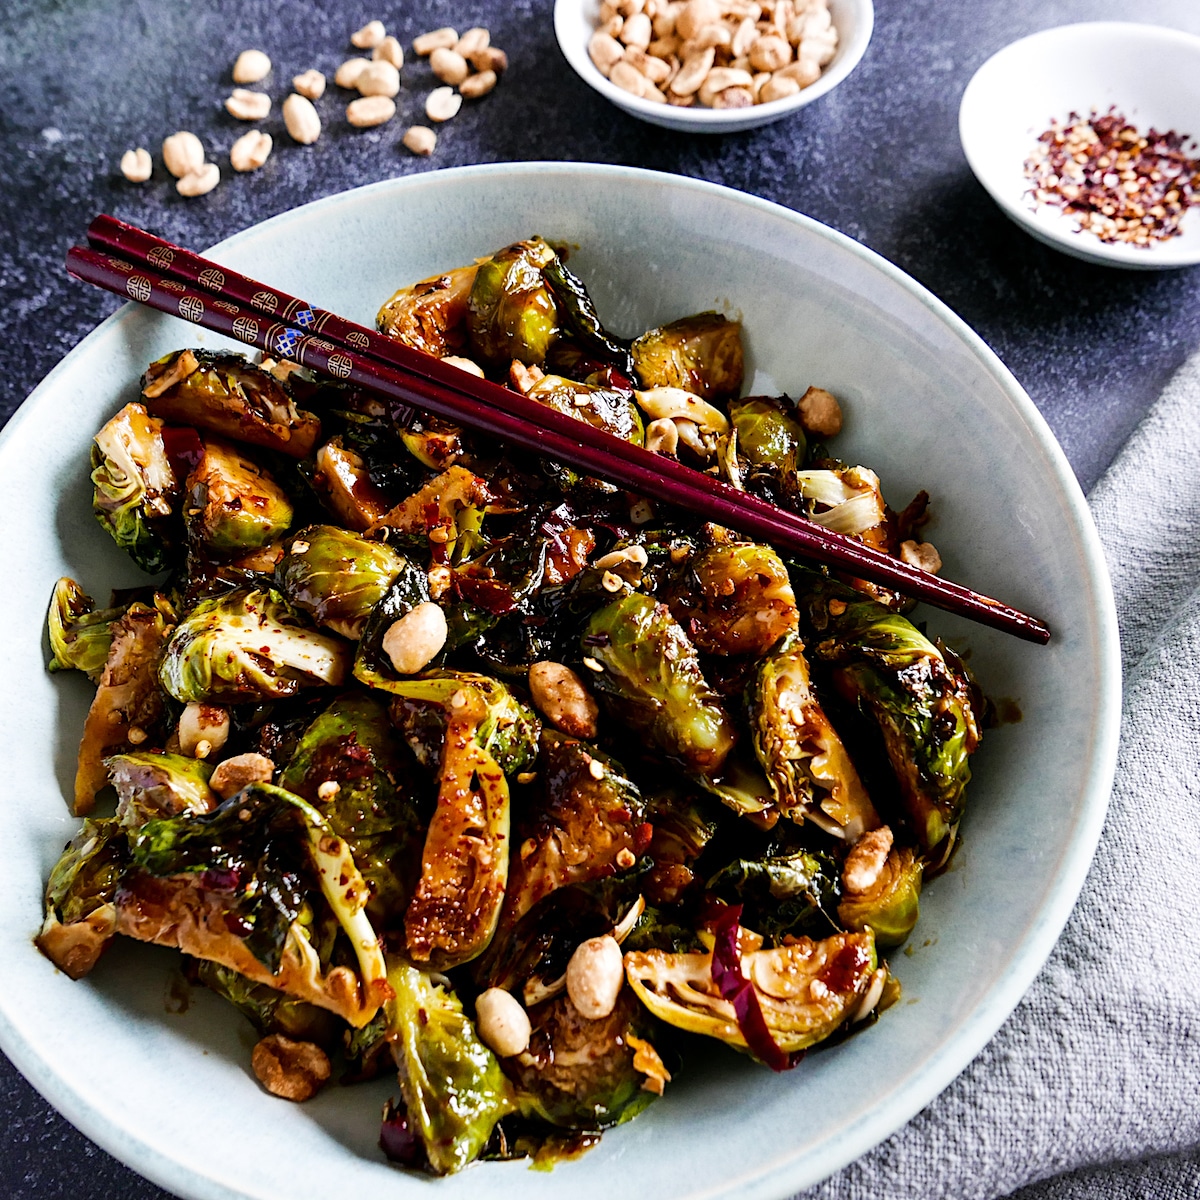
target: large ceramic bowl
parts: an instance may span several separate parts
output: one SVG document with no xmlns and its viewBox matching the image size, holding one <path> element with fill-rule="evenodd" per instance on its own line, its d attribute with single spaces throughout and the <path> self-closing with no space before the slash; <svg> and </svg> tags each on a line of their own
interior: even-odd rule
<svg viewBox="0 0 1200 1200">
<path fill-rule="evenodd" d="M 849 418 L 838 452 L 877 468 L 895 505 L 928 487 L 938 516 L 930 532 L 952 576 L 1046 617 L 1055 635 L 1043 649 L 931 612 L 930 626 L 964 649 L 989 692 L 1016 701 L 1024 718 L 988 734 L 977 757 L 962 846 L 950 871 L 927 889 L 912 953 L 894 956 L 905 995 L 873 1028 L 779 1076 L 714 1045 L 638 1120 L 607 1133 L 598 1149 L 545 1175 L 518 1163 L 486 1164 L 435 1185 L 386 1165 L 376 1147 L 380 1104 L 390 1085 L 329 1089 L 301 1108 L 266 1096 L 249 1071 L 250 1026 L 201 989 L 183 1004 L 171 953 L 134 943 L 119 944 L 87 979 L 73 983 L 33 949 L 44 878 L 75 826 L 64 804 L 90 688 L 82 677 L 46 675 L 42 620 L 54 579 L 69 572 L 97 596 L 139 578 L 90 517 L 86 460 L 90 434 L 126 400 L 149 359 L 209 335 L 137 307 L 124 308 L 69 354 L 11 421 L 0 443 L 0 509 L 5 515 L 6 582 L 0 593 L 6 664 L 0 723 L 6 732 L 4 831 L 8 851 L 0 881 L 0 1043 L 30 1080 L 82 1130 L 119 1158 L 180 1195 L 208 1200 L 315 1200 L 358 1195 L 484 1200 L 608 1200 L 617 1188 L 657 1197 L 784 1197 L 859 1156 L 921 1109 L 964 1068 L 1014 1007 L 1048 954 L 1080 889 L 1102 822 L 1114 763 L 1119 689 L 1114 613 L 1097 538 L 1068 464 L 1027 396 L 976 335 L 910 278 L 852 241 L 786 209 L 708 184 L 633 170 L 594 166 L 527 164 L 436 172 L 324 199 L 236 236 L 213 251 L 218 260 L 365 323 L 394 288 L 536 232 L 579 246 L 572 260 L 611 327 L 623 334 L 712 307 L 743 318 L 754 386 L 798 392 L 815 382 L 842 396 Z"/>
</svg>

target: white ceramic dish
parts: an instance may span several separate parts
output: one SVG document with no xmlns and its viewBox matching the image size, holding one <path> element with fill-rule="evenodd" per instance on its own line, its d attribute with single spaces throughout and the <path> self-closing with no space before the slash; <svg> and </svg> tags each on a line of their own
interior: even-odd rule
<svg viewBox="0 0 1200 1200">
<path fill-rule="evenodd" d="M 815 83 L 791 98 L 742 109 L 717 110 L 700 107 L 680 108 L 647 101 L 614 85 L 597 68 L 588 54 L 588 43 L 596 27 L 600 0 L 556 0 L 554 11 L 555 32 L 562 53 L 579 76 L 597 92 L 630 115 L 665 128 L 692 133 L 732 133 L 759 127 L 790 115 L 830 91 L 856 67 L 866 50 L 873 30 L 874 14 L 872 0 L 830 0 L 830 11 L 840 39 L 835 56 Z"/>
<path fill-rule="evenodd" d="M 160 1184 L 196 1200 L 316 1200 L 355 1195 L 484 1200 L 609 1200 L 615 1186 L 662 1198 L 786 1197 L 860 1155 L 919 1111 L 966 1066 L 1017 1003 L 1053 946 L 1085 877 L 1104 815 L 1118 741 L 1119 675 L 1115 617 L 1099 543 L 1071 470 L 1034 405 L 983 342 L 911 278 L 850 239 L 783 208 L 705 183 L 629 169 L 556 163 L 467 168 L 392 181 L 313 203 L 240 234 L 212 251 L 218 260 L 365 323 L 394 288 L 536 232 L 579 246 L 572 260 L 612 329 L 626 335 L 679 315 L 714 307 L 743 317 L 755 385 L 797 391 L 816 381 L 843 397 L 849 419 L 838 450 L 878 469 L 895 504 L 927 486 L 936 500 L 935 540 L 952 575 L 1046 617 L 1055 638 L 1043 649 L 933 613 L 932 627 L 970 649 L 972 664 L 993 695 L 1015 698 L 1025 719 L 989 734 L 977 758 L 963 844 L 951 871 L 927 889 L 912 955 L 894 956 L 905 996 L 873 1029 L 778 1076 L 716 1046 L 638 1120 L 607 1133 L 599 1149 L 546 1175 L 517 1164 L 486 1164 L 434 1185 L 385 1165 L 376 1147 L 380 1103 L 392 1087 L 332 1088 L 301 1108 L 264 1095 L 249 1071 L 250 1026 L 201 989 L 174 1014 L 171 953 L 132 943 L 119 945 L 84 982 L 71 982 L 33 949 L 45 876 L 76 825 L 64 806 L 90 687 L 82 677 L 47 675 L 42 618 L 55 578 L 69 572 L 99 596 L 140 576 L 91 519 L 86 461 L 91 433 L 130 396 L 147 361 L 177 346 L 218 340 L 183 323 L 129 305 L 84 340 L 30 397 L 0 438 L 0 498 L 10 576 L 0 595 L 8 685 L 0 694 L 6 740 L 5 869 L 0 875 L 0 1044 L 37 1088 L 95 1141 Z"/>
<path fill-rule="evenodd" d="M 1010 218 L 1044 243 L 1085 261 L 1130 269 L 1168 269 L 1200 263 L 1200 211 L 1192 210 L 1183 218 L 1181 235 L 1144 249 L 1125 244 L 1106 244 L 1089 232 L 1076 232 L 1073 220 L 1055 207 L 1034 205 L 1023 166 L 1052 120 L 1116 106 L 1138 129 L 1177 130 L 1200 140 L 1200 37 L 1158 26 L 1116 22 L 1099 22 L 1063 26 L 1036 33 L 1005 47 L 980 67 L 963 94 L 959 119 L 960 137 L 969 164 L 982 185 Z"/>
</svg>

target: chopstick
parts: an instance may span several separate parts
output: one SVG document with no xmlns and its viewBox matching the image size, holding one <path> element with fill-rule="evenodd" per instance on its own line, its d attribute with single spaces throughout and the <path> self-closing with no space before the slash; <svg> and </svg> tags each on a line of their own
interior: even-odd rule
<svg viewBox="0 0 1200 1200">
<path fill-rule="evenodd" d="M 611 436 L 587 424 L 320 309 L 113 218 L 102 215 L 89 228 L 89 239 L 112 253 L 73 247 L 67 258 L 67 269 L 78 278 L 334 377 L 356 383 L 391 400 L 499 438 L 708 520 L 716 521 L 783 550 L 865 578 L 1034 643 L 1045 644 L 1051 634 L 1039 619 L 960 585 L 916 569 L 895 558 L 736 489 L 714 477 Z"/>
</svg>

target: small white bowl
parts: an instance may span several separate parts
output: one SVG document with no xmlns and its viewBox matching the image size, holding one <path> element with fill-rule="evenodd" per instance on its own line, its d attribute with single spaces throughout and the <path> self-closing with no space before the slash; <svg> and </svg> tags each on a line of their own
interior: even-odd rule
<svg viewBox="0 0 1200 1200">
<path fill-rule="evenodd" d="M 684 108 L 654 103 L 635 96 L 611 83 L 592 62 L 587 45 L 596 28 L 600 0 L 556 0 L 554 12 L 555 33 L 563 54 L 579 76 L 596 91 L 630 115 L 659 126 L 684 132 L 727 133 L 756 128 L 783 118 L 826 94 L 853 70 L 865 52 L 873 31 L 874 15 L 872 0 L 830 0 L 830 12 L 839 36 L 837 52 L 816 82 L 793 97 L 740 109 L 718 110 L 697 106 Z"/>
<path fill-rule="evenodd" d="M 963 95 L 959 117 L 960 137 L 968 162 L 982 185 L 1010 218 L 1044 243 L 1085 261 L 1130 269 L 1152 270 L 1200 264 L 1200 210 L 1184 215 L 1179 236 L 1142 248 L 1122 243 L 1104 243 L 1092 233 L 1078 230 L 1074 219 L 1055 206 L 1035 204 L 1023 166 L 1052 120 L 1064 121 L 1071 113 L 1105 112 L 1112 105 L 1142 132 L 1174 130 L 1200 140 L 1200 37 L 1157 26 L 1115 22 L 1096 22 L 1057 27 L 1026 37 L 1000 50 L 977 71 Z"/>
</svg>

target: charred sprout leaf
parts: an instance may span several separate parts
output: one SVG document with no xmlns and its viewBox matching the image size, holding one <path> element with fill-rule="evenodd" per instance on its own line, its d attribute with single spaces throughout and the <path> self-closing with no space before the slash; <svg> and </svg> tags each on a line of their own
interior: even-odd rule
<svg viewBox="0 0 1200 1200">
<path fill-rule="evenodd" d="M 771 547 L 750 542 L 714 546 L 697 554 L 692 561 L 694 587 L 680 594 L 670 607 L 693 643 L 702 652 L 718 655 L 745 654 L 762 655 L 798 626 L 794 592 L 783 562 Z"/>
<path fill-rule="evenodd" d="M 919 914 L 919 901 L 924 867 L 911 848 L 893 848 L 876 881 L 866 892 L 844 894 L 837 910 L 840 923 L 849 930 L 873 930 L 878 946 L 892 948 L 903 944 L 916 924 Z"/>
<path fill-rule="evenodd" d="M 631 392 L 609 387 L 574 381 L 559 375 L 548 374 L 536 382 L 527 394 L 528 398 L 564 414 L 583 421 L 619 439 L 641 445 L 644 439 L 643 421 Z"/>
<path fill-rule="evenodd" d="M 104 761 L 118 798 L 117 817 L 125 827 L 135 828 L 154 818 L 207 813 L 219 806 L 220 799 L 208 785 L 214 767 L 201 760 L 168 753 L 141 751 L 110 756 Z"/>
<path fill-rule="evenodd" d="M 418 822 L 410 797 L 402 789 L 405 773 L 393 744 L 391 727 L 382 703 L 369 696 L 350 693 L 339 697 L 309 726 L 280 779 L 281 786 L 309 801 L 326 819 L 335 834 L 346 840 L 371 893 L 367 910 L 380 929 L 396 923 L 409 899 L 410 879 L 415 874 Z"/>
<path fill-rule="evenodd" d="M 311 478 L 312 485 L 332 514 L 349 529 L 362 532 L 383 518 L 392 506 L 385 495 L 371 480 L 367 466 L 361 455 L 345 446 L 340 437 L 331 440 L 317 451 L 315 462 L 316 469 Z"/>
<path fill-rule="evenodd" d="M 392 958 L 388 965 L 388 980 L 394 997 L 385 1006 L 388 1036 L 398 1070 L 399 1083 L 410 1130 L 422 1141 L 431 1171 L 444 1175 L 460 1170 L 476 1158 L 489 1139 L 498 1120 L 516 1110 L 511 1087 L 493 1053 L 480 1040 L 457 995 L 448 985 L 434 981 L 427 973 Z"/>
<path fill-rule="evenodd" d="M 735 734 L 731 720 L 702 673 L 695 650 L 666 607 L 639 593 L 630 593 L 593 614 L 586 627 L 580 650 L 603 668 L 590 679 L 619 720 L 648 739 L 650 745 L 696 774 L 718 772 L 734 744 Z"/>
<path fill-rule="evenodd" d="M 742 904 L 745 921 L 771 942 L 778 944 L 786 937 L 827 933 L 835 923 L 832 916 L 836 909 L 839 891 L 837 863 L 830 855 L 815 851 L 803 850 L 791 855 L 750 860 L 738 860 L 726 865 L 707 882 L 708 891 L 732 904 Z"/>
<path fill-rule="evenodd" d="M 207 988 L 228 1001 L 251 1022 L 261 1035 L 281 1034 L 292 1039 L 313 1042 L 331 1051 L 341 1044 L 341 1025 L 331 1013 L 305 1001 L 299 1000 L 265 984 L 253 982 L 233 969 L 212 961 L 200 961 L 196 966 L 196 976 Z"/>
<path fill-rule="evenodd" d="M 98 683 L 108 655 L 112 640 L 112 623 L 124 613 L 124 607 L 101 610 L 94 610 L 94 602 L 73 579 L 64 576 L 56 583 L 47 617 L 47 627 L 52 656 L 48 666 L 49 671 L 75 669 L 84 672 L 93 683 Z"/>
<path fill-rule="evenodd" d="M 631 1043 L 631 1036 L 644 1042 L 648 1023 L 628 989 L 622 991 L 612 1014 L 594 1021 L 583 1018 L 565 994 L 532 1008 L 529 1014 L 533 1030 L 528 1052 L 504 1061 L 504 1068 L 516 1085 L 521 1112 L 559 1127 L 595 1131 L 628 1120 L 648 1106 L 661 1091 L 661 1077 L 654 1087 L 646 1086 L 650 1077 L 642 1068 L 651 1064 L 637 1061 L 639 1049 Z"/>
<path fill-rule="evenodd" d="M 559 332 L 557 305 L 542 275 L 542 269 L 555 259 L 553 248 L 539 238 L 509 246 L 478 266 L 471 289 L 468 307 L 467 324 L 473 356 L 486 363 L 506 366 L 514 358 L 527 365 L 542 365 L 552 341 Z"/>
<path fill-rule="evenodd" d="M 756 761 L 743 746 L 739 747 L 727 757 L 720 770 L 714 774 L 696 776 L 697 781 L 703 788 L 733 811 L 741 815 L 769 814 L 772 819 L 776 819 L 773 792 L 767 779 Z"/>
<path fill-rule="evenodd" d="M 437 357 L 459 354 L 466 347 L 468 305 L 478 267 L 474 264 L 438 275 L 399 290 L 382 306 L 376 318 L 377 328 L 389 338 Z"/>
<path fill-rule="evenodd" d="M 133 749 L 132 737 L 144 741 L 153 734 L 161 733 L 165 718 L 165 702 L 158 686 L 157 674 L 173 624 L 170 608 L 162 596 L 155 607 L 135 601 L 111 626 L 112 638 L 106 663 L 86 719 L 80 745 L 75 785 L 74 810 L 78 816 L 91 812 L 97 792 L 108 782 L 104 756 L 114 749 Z"/>
<path fill-rule="evenodd" d="M 806 438 L 791 398 L 755 396 L 732 400 L 730 404 L 730 418 L 737 435 L 737 447 L 740 454 L 748 462 L 751 473 L 760 468 L 780 483 L 803 464 L 806 451 Z"/>
<path fill-rule="evenodd" d="M 274 376 L 235 353 L 185 350 L 171 353 L 151 364 L 141 379 L 142 395 L 153 414 L 169 421 L 190 425 L 236 441 L 269 448 L 297 460 L 311 455 L 320 435 L 320 421 L 312 414 L 298 410 L 283 385 Z"/>
<path fill-rule="evenodd" d="M 45 920 L 36 940 L 39 949 L 70 978 L 78 979 L 90 971 L 116 932 L 117 916 L 114 902 L 119 884 L 128 862 L 128 850 L 124 832 L 116 820 L 92 820 L 88 819 L 69 843 L 50 874 L 45 893 Z"/>
<path fill-rule="evenodd" d="M 176 628 L 166 648 L 158 674 L 163 688 L 179 702 L 232 702 L 280 698 L 295 695 L 302 687 L 341 684 L 350 658 L 345 642 L 312 630 L 300 623 L 274 589 L 238 588 L 219 598 L 201 601 Z"/>
<path fill-rule="evenodd" d="M 583 284 L 568 268 L 559 254 L 542 267 L 543 280 L 549 285 L 557 305 L 559 319 L 564 331 L 577 345 L 583 355 L 593 362 L 613 367 L 629 380 L 633 378 L 633 364 L 627 343 L 611 335 L 604 329 L 594 305 Z"/>
<path fill-rule="evenodd" d="M 752 986 L 769 1032 L 780 1051 L 790 1055 L 826 1039 L 854 1015 L 866 994 L 877 965 L 873 934 L 869 932 L 834 935 L 817 942 L 803 937 L 792 944 L 742 954 L 742 970 Z M 654 1016 L 680 1029 L 717 1038 L 742 1051 L 750 1050 L 732 1003 L 722 997 L 713 977 L 712 953 L 675 954 L 652 950 L 625 955 L 626 975 L 637 996 Z"/>
<path fill-rule="evenodd" d="M 879 827 L 879 817 L 840 738 L 831 725 L 812 688 L 808 664 L 802 645 L 793 638 L 789 644 L 760 663 L 747 696 L 755 751 L 769 781 L 780 813 L 799 822 L 808 816 L 829 832 L 836 832 L 851 844 L 865 831 Z"/>
<path fill-rule="evenodd" d="M 407 564 L 406 559 L 384 542 L 367 539 L 333 525 L 308 526 L 296 534 L 276 570 L 275 582 L 292 607 L 306 613 L 316 624 L 325 626 L 356 641 L 371 611 L 388 590 Z"/>
<path fill-rule="evenodd" d="M 286 494 L 270 475 L 230 443 L 217 438 L 208 437 L 203 440 L 203 456 L 186 481 L 184 515 L 189 541 L 194 548 L 216 556 L 233 556 L 263 547 L 283 535 L 292 522 L 293 508 Z"/>
<path fill-rule="evenodd" d="M 171 466 L 163 436 L 163 422 L 149 415 L 141 404 L 127 405 L 96 434 L 91 454 L 94 510 L 99 522 L 144 571 L 155 575 L 170 566 L 172 555 L 172 515 L 180 495 L 180 485 Z"/>
<path fill-rule="evenodd" d="M 796 567 L 792 571 L 803 618 L 813 632 L 808 646 L 815 657 L 831 667 L 836 688 L 871 717 L 878 726 L 910 820 L 923 850 L 928 851 L 942 842 L 959 820 L 970 774 L 969 759 L 980 739 L 971 683 L 963 670 L 903 617 L 854 590 L 809 569 Z"/>
<path fill-rule="evenodd" d="M 740 392 L 743 378 L 743 354 L 740 323 L 711 312 L 684 318 L 642 334 L 632 345 L 633 361 L 644 388 L 669 387 L 681 388 L 706 400 L 732 399 Z"/>
</svg>

